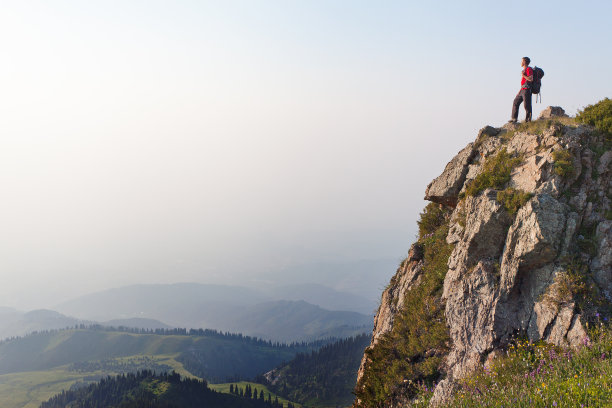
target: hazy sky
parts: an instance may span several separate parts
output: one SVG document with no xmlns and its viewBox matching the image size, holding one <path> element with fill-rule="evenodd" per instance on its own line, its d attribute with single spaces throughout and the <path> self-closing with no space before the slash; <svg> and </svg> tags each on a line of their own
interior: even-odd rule
<svg viewBox="0 0 612 408">
<path fill-rule="evenodd" d="M 413 239 L 425 187 L 485 124 L 500 125 L 509 118 L 512 100 L 519 88 L 521 57 L 526 55 L 545 70 L 542 90 L 543 104 L 535 106 L 534 115 L 548 105 L 562 105 L 569 113 L 612 94 L 611 1 L 534 2 L 529 8 L 520 2 L 394 1 L 51 1 L 2 1 L 0 8 L 0 304 L 25 308 L 48 306 L 65 298 L 94 290 L 134 283 L 193 281 L 250 284 L 283 269 L 285 281 L 308 282 L 303 265 L 389 259 L 392 264 L 402 258 Z M 394 269 L 371 272 L 386 282 Z"/>
</svg>

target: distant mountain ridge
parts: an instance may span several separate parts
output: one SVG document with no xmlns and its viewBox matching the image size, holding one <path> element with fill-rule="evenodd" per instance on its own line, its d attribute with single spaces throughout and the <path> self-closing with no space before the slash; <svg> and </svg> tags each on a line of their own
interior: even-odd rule
<svg viewBox="0 0 612 408">
<path fill-rule="evenodd" d="M 154 319 L 137 318 L 121 319 L 115 319 L 102 322 L 96 322 L 92 320 L 77 319 L 52 310 L 42 309 L 25 312 L 3 306 L 0 310 L 0 340 L 12 337 L 24 336 L 34 332 L 72 328 L 79 325 L 89 325 L 95 323 L 103 326 L 135 328 L 136 329 L 169 329 L 171 326 Z"/>
<path fill-rule="evenodd" d="M 261 338 L 286 342 L 297 341 L 303 341 L 331 337 L 346 337 L 365 332 L 369 332 L 372 325 L 372 317 L 355 312 L 341 311 L 330 311 L 303 301 L 282 301 L 265 302 L 245 308 L 237 318 L 231 319 L 223 328 L 223 323 L 219 321 L 220 329 L 234 332 L 238 331 Z"/>
<path fill-rule="evenodd" d="M 2 308 L 0 311 L 0 339 L 8 337 L 21 336 L 36 331 L 59 329 L 75 326 L 83 321 L 67 316 L 51 310 L 42 309 L 24 312 L 9 308 Z"/>
<path fill-rule="evenodd" d="M 56 306 L 60 312 L 82 319 L 93 321 L 115 321 L 119 319 L 153 319 L 173 327 L 196 328 L 207 328 L 240 333 L 283 342 L 312 340 L 325 337 L 345 337 L 368 331 L 372 328 L 372 310 L 368 301 L 358 296 L 341 292 L 319 285 L 293 285 L 261 290 L 234 286 L 187 283 L 164 285 L 135 285 L 107 290 L 80 297 Z M 370 314 L 355 312 L 357 308 L 369 310 Z M 335 310 L 329 310 L 322 305 L 332 306 Z"/>
</svg>

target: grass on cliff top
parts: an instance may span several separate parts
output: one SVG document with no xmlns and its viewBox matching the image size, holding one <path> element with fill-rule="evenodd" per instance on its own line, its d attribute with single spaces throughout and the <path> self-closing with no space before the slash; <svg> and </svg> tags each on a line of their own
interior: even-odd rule
<svg viewBox="0 0 612 408">
<path fill-rule="evenodd" d="M 423 248 L 423 273 L 418 284 L 407 293 L 402 308 L 395 317 L 392 329 L 382 336 L 374 347 L 366 350 L 368 360 L 365 366 L 364 374 L 355 388 L 355 393 L 361 403 L 355 405 L 362 407 L 384 407 L 389 405 L 396 395 L 416 394 L 413 384 L 422 383 L 431 384 L 439 379 L 443 356 L 447 350 L 449 337 L 444 315 L 444 304 L 441 299 L 442 286 L 447 269 L 447 262 L 453 247 L 445 242 L 451 210 L 430 202 L 421 215 L 419 223 L 419 242 Z"/>
<path fill-rule="evenodd" d="M 571 126 L 575 126 L 577 121 L 573 118 L 567 117 L 553 117 L 555 118 L 533 120 L 533 121 L 525 122 L 518 124 L 515 130 L 515 133 L 520 132 L 524 132 L 532 134 L 542 135 L 545 130 L 549 129 L 552 125 L 557 124 Z"/>
<path fill-rule="evenodd" d="M 542 119 L 538 119 L 533 121 L 518 123 L 514 129 L 500 134 L 500 136 L 503 140 L 508 141 L 514 137 L 518 133 L 525 133 L 538 135 L 542 135 L 544 131 L 555 125 L 575 127 L 578 123 L 576 119 L 571 117 L 552 117 L 554 118 Z M 558 136 L 560 134 L 554 133 Z"/>
<path fill-rule="evenodd" d="M 505 354 L 495 360 L 490 368 L 483 367 L 462 381 L 452 400 L 444 406 L 450 408 L 503 407 L 573 407 L 612 407 L 612 328 L 602 321 L 589 331 L 589 336 L 583 339 L 582 345 L 578 350 L 558 347 L 543 342 L 533 343 L 523 340 L 518 340 L 511 344 Z M 432 394 L 432 389 L 421 386 L 418 402 L 415 406 L 427 406 Z"/>
</svg>

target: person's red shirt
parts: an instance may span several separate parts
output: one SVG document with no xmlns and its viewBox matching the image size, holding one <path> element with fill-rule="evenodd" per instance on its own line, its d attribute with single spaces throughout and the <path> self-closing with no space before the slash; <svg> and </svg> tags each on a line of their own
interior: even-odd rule
<svg viewBox="0 0 612 408">
<path fill-rule="evenodd" d="M 524 71 L 523 74 L 528 77 L 533 75 L 533 70 L 532 68 L 528 66 Z M 522 76 L 521 83 L 521 87 L 526 84 L 526 79 L 523 77 Z"/>
</svg>

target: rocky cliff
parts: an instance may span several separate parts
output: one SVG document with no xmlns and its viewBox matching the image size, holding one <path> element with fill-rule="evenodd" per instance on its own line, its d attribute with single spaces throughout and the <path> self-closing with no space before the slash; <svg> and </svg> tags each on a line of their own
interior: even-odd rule
<svg viewBox="0 0 612 408">
<path fill-rule="evenodd" d="M 609 136 L 566 116 L 561 108 L 552 107 L 545 110 L 537 121 L 525 124 L 508 124 L 501 128 L 487 126 L 480 131 L 475 141 L 464 148 L 448 163 L 442 174 L 426 186 L 425 199 L 431 202 L 423 213 L 419 224 L 420 236 L 383 293 L 370 345 L 364 355 L 358 375 L 355 406 L 409 406 L 417 383 L 436 384 L 432 405 L 439 405 L 452 394 L 456 381 L 490 361 L 517 336 L 574 347 L 587 340 L 585 325 L 595 314 L 609 313 L 612 300 L 611 150 Z"/>
</svg>

